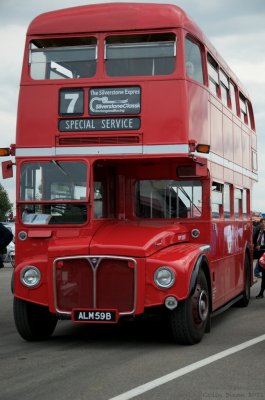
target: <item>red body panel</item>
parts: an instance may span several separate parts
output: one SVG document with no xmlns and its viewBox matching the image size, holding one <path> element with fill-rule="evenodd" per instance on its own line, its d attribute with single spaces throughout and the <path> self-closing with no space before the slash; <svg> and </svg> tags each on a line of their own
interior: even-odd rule
<svg viewBox="0 0 265 400">
<path fill-rule="evenodd" d="M 143 222 L 128 223 L 124 222 L 114 222 L 113 224 L 103 225 L 95 234 L 90 246 L 91 254 L 108 254 L 112 255 L 119 254 L 124 256 L 139 257 L 149 257 L 154 253 L 158 251 L 162 248 L 167 247 L 180 242 L 187 241 L 189 236 L 187 231 L 184 226 L 174 225 L 165 226 L 161 223 L 156 225 Z"/>
<path fill-rule="evenodd" d="M 187 112 L 185 98 L 185 82 L 181 80 L 171 80 L 167 81 L 162 81 L 138 82 L 142 90 L 141 100 L 142 104 L 140 118 L 141 116 L 141 127 L 139 131 L 134 131 L 140 138 L 140 143 L 157 145 L 162 144 L 186 144 L 188 140 L 188 133 L 187 118 L 183 118 Z M 63 133 L 58 130 L 58 102 L 59 94 L 62 84 L 34 85 L 32 83 L 22 88 L 20 95 L 18 117 L 18 124 L 17 128 L 19 132 L 27 132 L 27 135 L 17 135 L 17 148 L 48 147 L 54 147 L 56 144 L 56 139 L 62 137 L 73 137 L 73 133 Z M 75 138 L 88 136 L 86 133 L 74 133 Z M 91 117 L 88 113 L 86 103 L 84 117 Z M 125 83 L 117 81 L 114 86 L 123 86 Z M 110 80 L 104 83 L 104 86 L 114 84 Z M 91 87 L 86 84 L 84 88 L 86 92 Z M 112 135 L 117 136 L 120 132 L 114 131 Z M 133 84 L 132 80 L 125 84 Z M 95 135 L 95 133 L 90 133 L 90 137 Z M 36 138 L 36 132 L 38 132 L 37 141 Z M 105 131 L 101 135 L 106 136 Z M 161 101 L 161 99 L 166 99 L 166 101 Z M 23 115 L 27 115 L 26 120 Z"/>
<path fill-rule="evenodd" d="M 17 134 L 17 200 L 15 297 L 48 306 L 51 312 L 70 316 L 73 309 L 116 309 L 120 316 L 142 314 L 145 308 L 164 305 L 166 297 L 172 296 L 182 302 L 190 296 L 192 276 L 196 271 L 196 261 L 203 259 L 202 267 L 207 277 L 212 312 L 242 292 L 244 288 L 244 266 L 246 256 L 251 261 L 252 232 L 249 218 L 250 202 L 249 198 L 245 212 L 236 217 L 231 194 L 231 215 L 226 219 L 223 204 L 219 216 L 212 216 L 211 194 L 213 181 L 223 185 L 227 182 L 234 186 L 232 193 L 237 189 L 250 191 L 256 169 L 251 161 L 256 149 L 256 136 L 253 128 L 243 123 L 221 99 L 210 92 L 207 71 L 206 52 L 213 53 L 220 65 L 235 83 L 239 82 L 200 30 L 182 10 L 172 5 L 117 3 L 78 7 L 44 14 L 36 18 L 29 27 L 26 42 L 18 109 Z M 88 166 L 87 181 L 87 195 L 73 200 L 75 205 L 83 202 L 87 213 L 84 223 L 38 225 L 23 223 L 23 206 L 35 204 L 42 210 L 59 200 L 55 197 L 39 201 L 21 198 L 20 184 L 32 189 L 23 175 L 23 166 L 27 163 L 44 163 L 52 160 L 55 164 L 59 162 L 81 162 Z M 73 118 L 93 119 L 89 107 L 89 90 L 95 88 L 119 88 L 132 86 L 140 89 L 140 110 L 135 117 L 139 118 L 140 127 L 132 130 L 79 131 L 67 132 L 60 130 L 59 122 L 67 117 L 59 114 L 60 90 L 83 89 L 84 113 Z M 104 45 L 106 37 L 113 34 L 149 34 L 165 32 L 176 36 L 176 69 L 168 75 L 110 77 L 105 73 Z M 32 40 L 92 36 L 98 39 L 98 53 L 96 73 L 93 77 L 76 79 L 31 79 L 29 69 L 29 48 Z M 159 180 L 194 182 L 195 193 L 198 181 L 202 188 L 201 202 L 194 212 L 191 200 L 186 218 L 144 218 L 137 207 L 136 181 Z M 200 83 L 189 78 L 185 71 L 185 36 L 188 32 L 202 47 L 204 82 Z M 175 273 L 175 283 L 169 289 L 158 287 L 153 276 L 160 266 L 168 266 Z M 31 290 L 21 283 L 21 274 L 27 265 L 37 266 L 41 274 L 41 283 Z M 107 206 L 100 217 L 96 216 L 95 188 L 99 181 L 109 196 Z M 178 176 L 178 167 L 183 166 L 195 170 L 196 162 L 204 173 Z M 210 145 L 210 154 L 200 154 L 195 151 L 197 144 Z M 65 209 L 71 201 L 65 198 Z M 41 186 L 36 188 L 43 195 Z M 240 85 L 241 92 L 247 95 Z"/>
</svg>

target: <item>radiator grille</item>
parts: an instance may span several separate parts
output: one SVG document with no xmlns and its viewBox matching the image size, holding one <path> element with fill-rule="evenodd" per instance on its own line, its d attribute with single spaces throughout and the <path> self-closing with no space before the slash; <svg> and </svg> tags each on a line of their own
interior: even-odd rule
<svg viewBox="0 0 265 400">
<path fill-rule="evenodd" d="M 128 314 L 133 313 L 135 306 L 136 265 L 135 260 L 127 258 L 101 257 L 75 257 L 55 260 L 54 267 L 56 308 L 59 313 L 71 313 L 73 308 L 86 308 L 117 309 L 120 314 Z"/>
</svg>

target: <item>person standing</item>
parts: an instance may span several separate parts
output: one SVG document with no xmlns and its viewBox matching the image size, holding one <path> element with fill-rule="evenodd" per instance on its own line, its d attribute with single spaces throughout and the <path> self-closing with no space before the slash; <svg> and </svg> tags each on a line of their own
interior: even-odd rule
<svg viewBox="0 0 265 400">
<path fill-rule="evenodd" d="M 3 252 L 3 251 L 12 240 L 13 239 L 13 235 L 12 232 L 1 223 L 0 224 L 0 253 Z M 0 268 L 4 268 L 3 260 L 2 259 L 1 254 L 0 256 Z"/>
<path fill-rule="evenodd" d="M 258 261 L 260 266 L 262 276 L 261 283 L 260 291 L 256 297 L 256 299 L 260 299 L 264 298 L 264 295 L 263 295 L 265 288 L 265 253 L 263 253 L 263 254 Z"/>
<path fill-rule="evenodd" d="M 257 261 L 254 269 L 254 273 L 255 277 L 260 277 L 260 274 L 262 269 L 259 264 L 259 259 L 265 251 L 265 219 L 261 218 L 259 222 L 259 228 L 254 231 L 253 235 L 254 255 L 253 259 L 257 259 Z"/>
</svg>

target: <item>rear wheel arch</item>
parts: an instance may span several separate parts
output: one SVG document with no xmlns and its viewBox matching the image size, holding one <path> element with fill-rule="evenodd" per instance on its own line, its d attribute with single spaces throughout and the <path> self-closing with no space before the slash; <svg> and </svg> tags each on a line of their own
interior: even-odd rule
<svg viewBox="0 0 265 400">
<path fill-rule="evenodd" d="M 170 316 L 171 328 L 174 340 L 178 343 L 191 345 L 200 342 L 205 332 L 210 332 L 211 298 L 211 283 L 209 266 L 209 262 L 205 254 L 200 254 L 195 263 L 191 276 L 188 297 L 179 303 L 178 307 L 171 311 L 169 315 Z"/>
<path fill-rule="evenodd" d="M 180 344 L 192 345 L 200 342 L 205 332 L 207 332 L 210 318 L 209 296 L 207 280 L 202 269 L 200 267 L 196 281 L 195 288 L 185 300 L 181 301 L 177 307 L 169 313 L 172 334 L 175 341 Z"/>
</svg>

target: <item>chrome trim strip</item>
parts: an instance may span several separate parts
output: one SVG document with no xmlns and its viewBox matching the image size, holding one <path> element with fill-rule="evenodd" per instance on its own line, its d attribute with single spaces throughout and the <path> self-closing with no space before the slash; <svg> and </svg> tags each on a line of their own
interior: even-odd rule
<svg viewBox="0 0 265 400">
<path fill-rule="evenodd" d="M 48 148 L 42 147 L 44 148 L 16 148 L 16 153 L 15 151 L 16 156 L 23 156 L 28 157 L 26 156 L 32 157 L 51 156 L 55 156 L 55 149 L 54 147 L 50 147 Z"/>
<path fill-rule="evenodd" d="M 71 312 L 61 311 L 58 307 L 57 301 L 56 284 L 56 263 L 60 261 L 75 259 L 86 259 L 90 265 L 92 269 L 93 273 L 93 307 L 96 308 L 96 271 L 100 263 L 104 259 L 125 260 L 130 261 L 134 263 L 134 292 L 133 309 L 128 312 L 119 312 L 119 316 L 126 315 L 131 315 L 135 313 L 137 302 L 137 279 L 138 275 L 137 270 L 137 264 L 136 260 L 130 257 L 94 255 L 90 256 L 75 256 L 59 257 L 53 260 L 53 282 L 54 304 L 56 313 L 63 315 L 71 315 Z M 98 259 L 96 264 L 94 268 L 92 260 L 93 258 Z"/>
<path fill-rule="evenodd" d="M 169 145 L 143 145 L 143 154 L 166 154 L 183 153 L 187 154 L 189 151 L 189 146 L 185 144 L 171 144 Z"/>
<path fill-rule="evenodd" d="M 142 154 L 166 154 L 183 153 L 187 154 L 189 150 L 188 145 L 184 144 L 175 144 L 170 145 L 138 145 L 134 146 L 130 145 L 126 146 L 83 146 L 63 147 L 37 148 L 16 148 L 16 156 L 44 156 L 67 155 L 103 155 Z"/>
<path fill-rule="evenodd" d="M 61 147 L 39 148 L 16 148 L 16 156 L 31 157 L 53 156 L 73 155 L 71 156 L 90 155 L 112 155 L 141 154 L 145 155 L 172 154 L 189 154 L 189 147 L 187 144 L 173 144 L 169 145 L 142 145 L 130 146 L 132 145 L 124 146 L 95 146 Z M 230 169 L 241 174 L 257 181 L 258 179 L 258 174 L 212 152 L 208 154 L 193 152 L 191 154 L 199 156 L 217 164 Z"/>
<path fill-rule="evenodd" d="M 56 147 L 55 150 L 55 154 L 58 155 L 116 155 L 125 154 L 123 155 L 130 154 L 141 154 L 142 152 L 142 146 L 133 146 L 129 145 L 127 146 L 108 146 L 80 147 Z"/>
<path fill-rule="evenodd" d="M 211 248 L 211 246 L 207 244 L 200 246 L 200 250 L 203 252 L 208 252 L 206 253 L 210 252 Z"/>
</svg>

